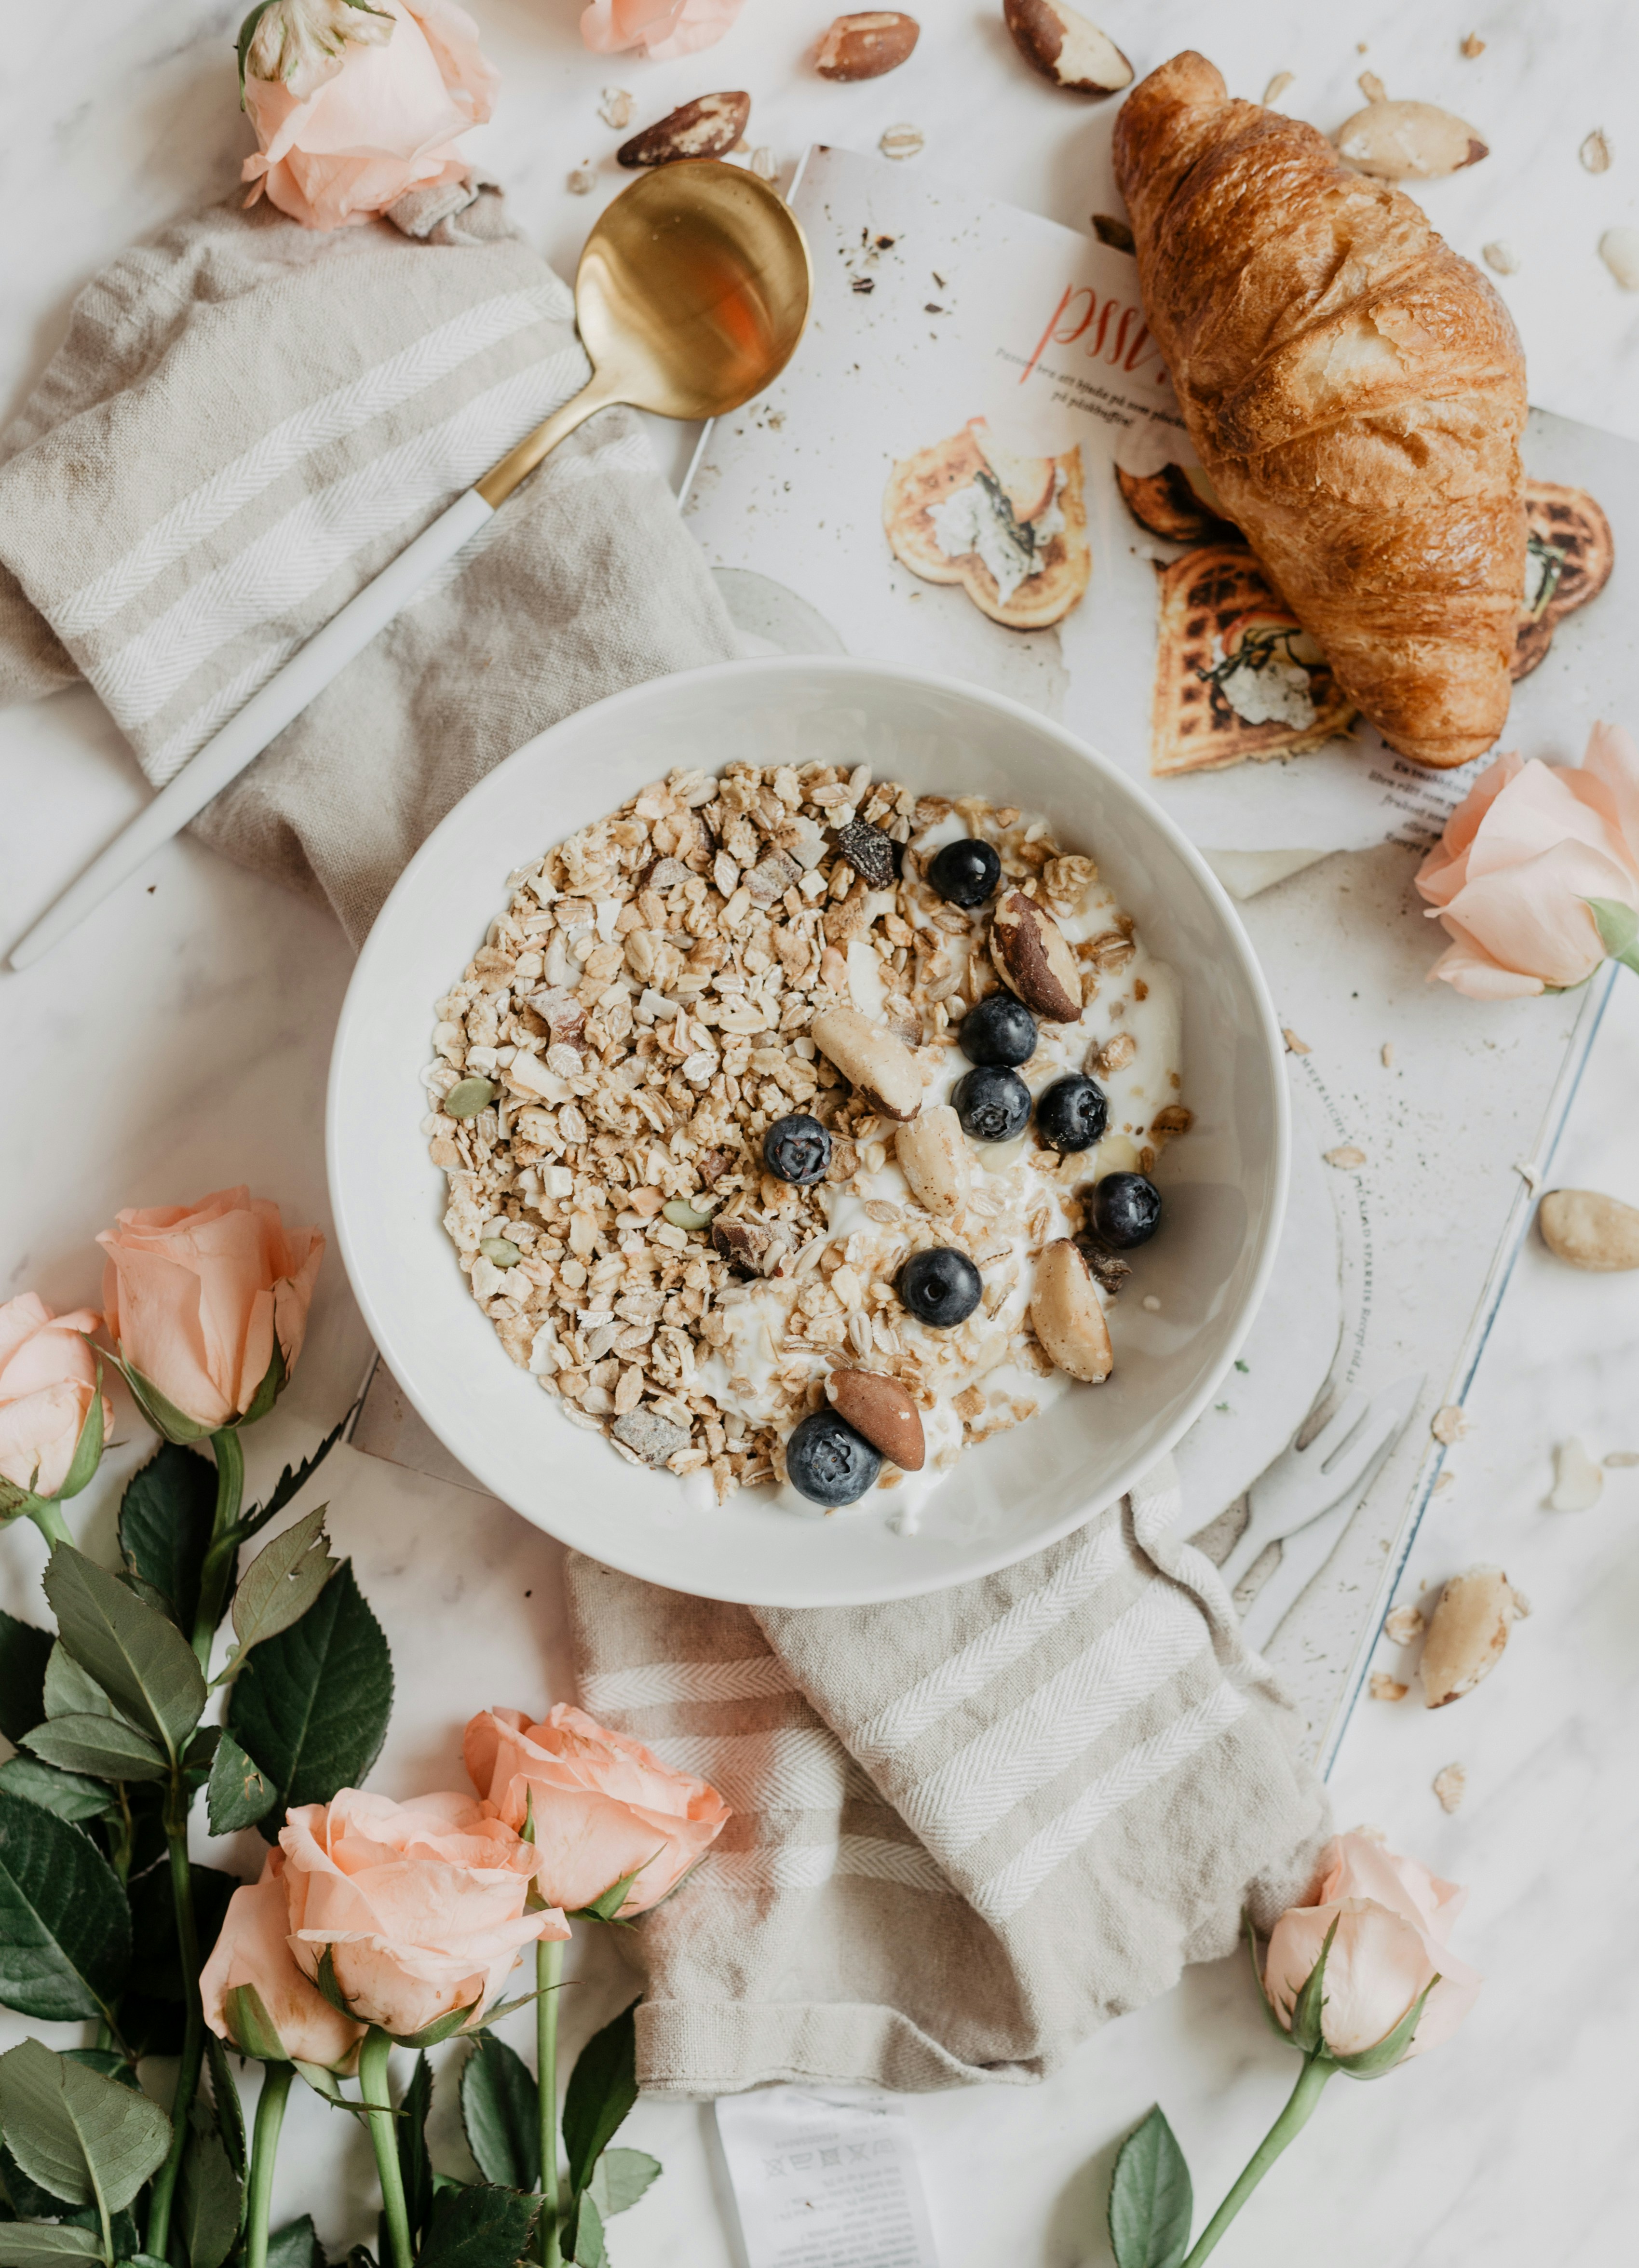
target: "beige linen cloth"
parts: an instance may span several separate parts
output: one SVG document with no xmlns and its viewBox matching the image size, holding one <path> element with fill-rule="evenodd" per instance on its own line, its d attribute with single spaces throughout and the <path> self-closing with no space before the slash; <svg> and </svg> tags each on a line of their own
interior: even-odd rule
<svg viewBox="0 0 1639 2268">
<path fill-rule="evenodd" d="M 130 741 L 150 782 L 162 786 L 325 620 L 589 374 L 566 287 L 503 218 L 501 198 L 454 186 L 406 197 L 388 221 L 316 235 L 262 203 L 246 213 L 236 196 L 121 254 L 80 294 L 64 343 L 0 442 L 0 704 L 87 678 Z M 613 409 L 572 436 L 349 667 L 195 823 L 216 849 L 329 903 L 357 945 L 410 854 L 454 804 L 494 765 L 557 718 L 638 681 L 734 655 L 734 628 L 632 414 Z"/>
<path fill-rule="evenodd" d="M 1170 1538 L 1179 1508 L 1169 1471 L 1066 1541 L 997 1576 L 922 1600 L 852 1611 L 752 1611 L 681 1597 L 575 1558 L 569 1580 L 585 1705 L 720 1788 L 736 1815 L 684 1892 L 620 1940 L 647 1970 L 639 2074 L 651 2089 L 705 2095 L 787 2078 L 921 2088 L 1041 2074 L 1099 2022 L 1167 1989 L 1185 1963 L 1231 1948 L 1244 1900 L 1266 1921 L 1307 1883 L 1325 1826 L 1325 1794 L 1296 1752 L 1296 1723 L 1260 1662 L 1247 1654 L 1211 1564 Z M 119 257 L 81 296 L 64 345 L 0 445 L 0 703 L 88 678 L 161 784 L 288 655 L 481 472 L 584 380 L 569 292 L 501 218 L 500 200 L 441 189 L 400 207 L 396 222 L 314 237 L 264 205 L 215 207 Z M 609 411 L 563 446 L 444 571 L 196 823 L 217 848 L 329 903 L 357 942 L 415 847 L 477 778 L 545 725 L 629 682 L 734 653 L 734 628 L 631 416 Z"/>
</svg>

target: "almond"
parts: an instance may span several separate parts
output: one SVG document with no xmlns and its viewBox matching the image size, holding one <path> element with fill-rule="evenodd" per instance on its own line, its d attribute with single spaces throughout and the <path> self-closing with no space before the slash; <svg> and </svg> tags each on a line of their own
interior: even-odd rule
<svg viewBox="0 0 1639 2268">
<path fill-rule="evenodd" d="M 653 166 L 685 159 L 723 157 L 743 136 L 751 108 L 749 94 L 737 91 L 708 94 L 683 105 L 624 143 L 616 151 L 617 163 L 629 170 Z"/>
<path fill-rule="evenodd" d="M 1101 98 L 1130 85 L 1134 75 L 1132 64 L 1104 33 L 1062 0 L 1003 0 L 1003 16 L 1018 51 L 1030 66 L 1061 89 Z"/>
<path fill-rule="evenodd" d="M 1544 1242 L 1555 1256 L 1576 1268 L 1592 1271 L 1613 1271 L 1639 1269 L 1639 1210 L 1607 1195 L 1591 1190 L 1566 1189 L 1548 1191 L 1538 1205 L 1538 1226 Z"/>
<path fill-rule="evenodd" d="M 967 1198 L 970 1182 L 970 1152 L 955 1108 L 943 1104 L 922 1109 L 914 1121 L 902 1129 L 896 1139 L 896 1158 L 913 1197 L 929 1213 L 943 1219 L 956 1215 Z"/>
<path fill-rule="evenodd" d="M 1056 923 L 1036 901 L 1015 890 L 1000 902 L 993 921 L 990 941 L 993 960 L 1001 979 L 1032 1012 L 1050 1021 L 1067 1023 L 1078 1020 L 1082 1012 L 1080 972 L 1074 955 Z"/>
<path fill-rule="evenodd" d="M 821 1011 L 811 1021 L 810 1036 L 831 1062 L 875 1108 L 899 1122 L 912 1120 L 920 1109 L 923 1090 L 920 1072 L 912 1055 L 902 1041 L 850 1006 Z"/>
<path fill-rule="evenodd" d="M 1085 1256 L 1072 1241 L 1061 1239 L 1047 1245 L 1039 1256 L 1030 1313 L 1036 1336 L 1057 1367 L 1083 1382 L 1098 1383 L 1109 1376 L 1114 1366 L 1107 1325 Z"/>
<path fill-rule="evenodd" d="M 1493 1670 L 1506 1647 L 1510 1625 L 1519 1613 L 1514 1593 L 1502 1568 L 1483 1566 L 1471 1569 L 1446 1582 L 1430 1621 L 1420 1663 L 1428 1708 L 1442 1707 L 1469 1692 Z"/>
<path fill-rule="evenodd" d="M 883 76 L 905 62 L 916 47 L 920 27 L 914 18 L 900 11 L 874 11 L 838 16 L 822 37 L 815 58 L 818 73 L 836 82 L 855 82 Z"/>
<path fill-rule="evenodd" d="M 1359 172 L 1383 179 L 1431 178 L 1449 174 L 1484 159 L 1489 147 L 1472 127 L 1453 114 L 1430 104 L 1406 100 L 1377 100 L 1346 121 L 1333 138 L 1340 155 Z"/>
<path fill-rule="evenodd" d="M 903 1470 L 912 1472 L 921 1470 L 927 1454 L 921 1417 L 909 1392 L 897 1381 L 877 1373 L 852 1369 L 832 1371 L 825 1384 L 829 1398 L 841 1417 L 873 1446 Z"/>
</svg>

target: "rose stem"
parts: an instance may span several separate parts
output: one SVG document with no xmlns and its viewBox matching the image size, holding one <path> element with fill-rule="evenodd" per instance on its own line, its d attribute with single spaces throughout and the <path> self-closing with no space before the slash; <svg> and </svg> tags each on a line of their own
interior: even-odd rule
<svg viewBox="0 0 1639 2268">
<path fill-rule="evenodd" d="M 287 2097 L 293 2077 L 293 2066 L 287 2062 L 264 2063 L 262 2085 L 255 2116 L 247 2208 L 247 2224 L 242 2268 L 266 2268 L 270 2199 L 276 2157 Z"/>
<path fill-rule="evenodd" d="M 202 1568 L 200 1594 L 192 1639 L 193 1650 L 203 1671 L 208 1677 L 212 1641 L 225 1607 L 237 1550 L 237 1523 L 243 1493 L 244 1467 L 242 1445 L 237 1428 L 226 1426 L 210 1436 L 218 1472 L 217 1498 L 211 1535 Z"/>
<path fill-rule="evenodd" d="M 188 2113 L 197 2091 L 203 2058 L 203 2025 L 199 1983 L 201 1965 L 194 1908 L 188 1844 L 188 1798 L 179 1767 L 173 1764 L 165 1816 L 173 1896 L 183 1974 L 185 2026 L 181 2056 L 171 2111 L 173 2135 L 168 2154 L 154 2181 L 144 2249 L 159 2259 L 166 2258 L 172 2201 L 189 2129 Z"/>
<path fill-rule="evenodd" d="M 1310 2117 L 1325 2082 L 1338 2066 L 1326 2057 L 1307 2057 L 1290 2098 L 1182 2264 L 1184 2268 L 1195 2268 L 1208 2257 L 1253 2190 Z"/>
<path fill-rule="evenodd" d="M 72 1547 L 72 1537 L 64 1524 L 56 1500 L 34 1498 L 26 1506 L 27 1513 L 45 1538 L 51 1550 L 61 1544 Z"/>
<path fill-rule="evenodd" d="M 538 2090 L 542 2195 L 544 2201 L 540 2219 L 536 2252 L 545 2268 L 558 2268 L 560 2255 L 558 2228 L 559 2205 L 557 2133 L 557 2042 L 558 1992 L 562 1971 L 564 1939 L 538 1940 L 536 1948 L 536 2020 Z"/>
<path fill-rule="evenodd" d="M 393 2268 L 413 2268 L 407 2205 L 399 2161 L 388 2081 L 388 2064 L 392 2044 L 391 2036 L 379 2026 L 371 2026 L 360 2052 L 358 2069 L 361 2101 L 367 2115 L 377 2164 Z"/>
</svg>

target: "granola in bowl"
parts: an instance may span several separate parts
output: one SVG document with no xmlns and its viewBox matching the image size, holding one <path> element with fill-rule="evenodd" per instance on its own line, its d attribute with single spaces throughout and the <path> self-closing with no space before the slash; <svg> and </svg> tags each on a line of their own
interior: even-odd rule
<svg viewBox="0 0 1639 2268">
<path fill-rule="evenodd" d="M 918 795 L 858 765 L 676 771 L 511 876 L 512 898 L 457 984 L 438 1003 L 427 1131 L 449 1188 L 445 1222 L 473 1292 L 512 1359 L 620 1454 L 717 1495 L 766 1484 L 781 1506 L 816 1513 L 857 1500 L 908 1527 L 964 1448 L 1021 1424 L 1074 1382 L 1104 1378 L 1119 1353 L 1105 1317 L 1161 1206 L 1148 1176 L 1164 1141 L 1190 1124 L 1181 1097 L 1178 1001 L 1171 971 L 1152 959 L 1087 856 L 1061 850 L 1041 819 L 976 798 Z"/>
</svg>

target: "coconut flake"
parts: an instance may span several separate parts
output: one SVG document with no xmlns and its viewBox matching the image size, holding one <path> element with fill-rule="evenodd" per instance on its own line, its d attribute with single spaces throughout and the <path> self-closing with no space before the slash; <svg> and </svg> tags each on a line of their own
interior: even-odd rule
<svg viewBox="0 0 1639 2268">
<path fill-rule="evenodd" d="M 1579 1440 L 1573 1438 L 1558 1446 L 1554 1451 L 1555 1483 L 1547 1500 L 1548 1507 L 1557 1512 L 1572 1513 L 1590 1510 L 1598 1498 L 1605 1481 L 1602 1469 L 1587 1454 Z"/>
</svg>

